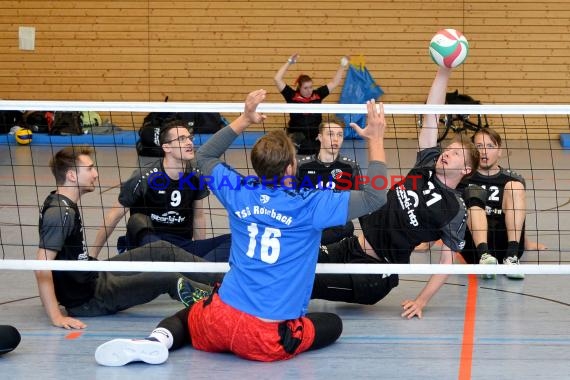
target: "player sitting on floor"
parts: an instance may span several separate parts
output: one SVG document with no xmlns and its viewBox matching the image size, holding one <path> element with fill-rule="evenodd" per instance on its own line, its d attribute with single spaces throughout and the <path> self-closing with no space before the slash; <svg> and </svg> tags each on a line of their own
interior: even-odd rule
<svg viewBox="0 0 570 380">
<path fill-rule="evenodd" d="M 211 352 L 232 352 L 246 359 L 268 361 L 288 359 L 302 352 L 327 346 L 338 339 L 342 331 L 342 320 L 334 313 L 307 313 L 316 266 L 321 233 L 325 228 L 343 224 L 352 219 L 378 209 L 385 201 L 386 192 L 364 185 L 360 191 L 340 191 L 313 189 L 296 189 L 294 178 L 297 164 L 294 145 L 284 131 L 271 131 L 257 141 L 251 152 L 251 161 L 258 178 L 251 178 L 238 189 L 218 185 L 226 181 L 241 182 L 245 178 L 219 158 L 239 135 L 252 123 L 260 123 L 265 118 L 255 110 L 267 94 L 262 89 L 249 94 L 246 100 L 244 113 L 228 126 L 217 133 L 198 151 L 198 165 L 204 174 L 212 177 L 211 189 L 228 210 L 232 240 L 229 269 L 220 287 L 210 298 L 198 302 L 159 323 L 158 328 L 145 340 L 114 340 L 101 345 L 94 355 L 98 363 L 111 366 L 123 365 L 136 359 L 154 364 L 165 362 L 169 351 L 190 343 L 194 348 Z M 386 171 L 383 139 L 385 127 L 383 110 L 372 101 L 367 104 L 368 124 L 365 130 L 353 125 L 358 134 L 368 142 L 369 175 L 386 176 Z"/>
</svg>

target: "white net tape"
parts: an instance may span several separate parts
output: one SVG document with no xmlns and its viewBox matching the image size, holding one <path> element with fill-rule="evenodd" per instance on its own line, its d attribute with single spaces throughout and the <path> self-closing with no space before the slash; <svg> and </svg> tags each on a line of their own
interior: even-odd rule
<svg viewBox="0 0 570 380">
<path fill-rule="evenodd" d="M 82 111 L 139 112 L 143 113 L 154 112 L 225 112 L 238 113 L 244 110 L 244 103 L 212 102 L 195 102 L 191 103 L 177 102 L 96 102 L 74 101 L 0 101 L 0 110 L 33 110 L 68 111 Z M 484 105 L 436 105 L 414 104 L 385 104 L 385 113 L 401 115 L 432 114 L 483 114 L 506 115 L 570 115 L 570 105 L 542 104 Z M 264 103 L 259 106 L 258 111 L 266 113 L 327 113 L 366 114 L 366 106 L 362 104 L 300 104 Z"/>
<path fill-rule="evenodd" d="M 317 273 L 327 273 L 386 274 L 392 273 L 405 274 L 538 274 L 570 274 L 570 265 L 519 265 L 515 266 L 505 265 L 476 265 L 458 264 L 454 265 L 434 264 L 317 264 Z M 66 270 L 89 271 L 158 272 L 194 272 L 223 273 L 229 269 L 229 263 L 196 263 L 174 262 L 135 262 L 87 261 L 66 261 L 60 260 L 56 261 L 34 260 L 0 260 L 0 270 Z"/>
</svg>

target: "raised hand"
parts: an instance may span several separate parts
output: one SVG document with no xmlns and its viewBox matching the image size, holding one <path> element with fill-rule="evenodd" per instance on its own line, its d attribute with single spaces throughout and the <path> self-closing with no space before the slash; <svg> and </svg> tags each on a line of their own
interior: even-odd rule
<svg viewBox="0 0 570 380">
<path fill-rule="evenodd" d="M 288 59 L 288 63 L 290 64 L 293 64 L 297 62 L 297 61 L 300 56 L 298 53 L 296 53 L 292 54 Z"/>
<path fill-rule="evenodd" d="M 356 132 L 359 136 L 365 139 L 372 140 L 378 140 L 383 139 L 386 126 L 386 123 L 384 113 L 383 102 L 377 103 L 376 104 L 375 100 L 367 101 L 367 128 L 362 128 L 355 123 L 350 123 L 350 125 Z"/>
<path fill-rule="evenodd" d="M 258 112 L 257 113 L 257 108 L 260 103 L 265 99 L 266 95 L 266 90 L 260 89 L 249 93 L 245 101 L 244 111 L 244 115 L 247 120 L 252 124 L 257 124 L 261 122 L 266 119 L 266 116 Z"/>
</svg>

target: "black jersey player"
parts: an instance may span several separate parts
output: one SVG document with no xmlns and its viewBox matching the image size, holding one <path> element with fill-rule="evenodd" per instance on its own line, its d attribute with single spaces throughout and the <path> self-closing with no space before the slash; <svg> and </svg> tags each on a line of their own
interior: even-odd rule
<svg viewBox="0 0 570 380">
<path fill-rule="evenodd" d="M 320 142 L 320 148 L 317 154 L 302 157 L 299 161 L 297 173 L 297 181 L 300 187 L 324 189 L 326 188 L 342 190 L 356 190 L 358 187 L 358 179 L 361 174 L 360 168 L 356 161 L 340 154 L 344 138 L 344 128 L 341 121 L 336 120 L 329 120 L 321 122 L 319 126 L 319 132 L 316 139 Z M 354 224 L 350 221 L 345 224 L 346 225 L 329 228 L 323 231 L 321 242 L 324 245 L 339 241 L 344 237 L 351 236 L 354 232 Z"/>
<path fill-rule="evenodd" d="M 381 209 L 360 219 L 363 233 L 322 248 L 318 262 L 347 263 L 409 263 L 411 253 L 419 243 L 441 239 L 443 243 L 440 264 L 453 263 L 453 252 L 463 250 L 468 207 L 471 211 L 469 216 L 476 220 L 484 220 L 484 191 L 476 186 L 468 187 L 463 194 L 455 189 L 463 178 L 476 170 L 479 163 L 479 153 L 470 141 L 458 139 L 454 141 L 442 151 L 437 147 L 437 115 L 426 115 L 426 123 L 422 126 L 416 163 L 405 179 L 391 188 L 388 193 L 387 202 Z M 335 275 L 317 275 L 313 291 L 313 298 L 372 304 L 384 298 L 399 282 L 398 275 L 357 274 Z M 423 308 L 444 283 L 448 275 L 433 275 L 415 300 L 405 300 L 402 304 L 404 310 L 402 316 L 409 318 L 416 316 L 421 317 Z M 440 68 L 434 80 L 427 100 L 427 104 L 443 104 L 451 70 Z"/>
</svg>

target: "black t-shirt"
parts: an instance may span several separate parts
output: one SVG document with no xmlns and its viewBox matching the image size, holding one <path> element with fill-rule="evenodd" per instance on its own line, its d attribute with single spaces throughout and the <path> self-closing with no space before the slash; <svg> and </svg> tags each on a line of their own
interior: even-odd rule
<svg viewBox="0 0 570 380">
<path fill-rule="evenodd" d="M 304 133 L 313 132 L 313 134 L 307 137 L 314 139 L 318 133 L 318 127 L 322 120 L 322 115 L 317 113 L 291 113 L 289 123 L 289 132 L 293 133 L 296 132 L 302 132 Z M 281 93 L 287 103 L 322 103 L 323 99 L 329 95 L 329 90 L 327 86 L 321 86 L 314 90 L 310 97 L 306 98 L 289 86 L 287 84 L 281 92 Z"/>
<path fill-rule="evenodd" d="M 502 210 L 503 206 L 504 190 L 505 184 L 512 181 L 519 182 L 525 187 L 525 182 L 524 178 L 515 172 L 500 167 L 500 171 L 496 174 L 491 176 L 486 176 L 476 172 L 470 177 L 461 182 L 461 187 L 465 187 L 470 184 L 475 184 L 485 189 L 487 193 L 486 206 L 486 212 L 488 221 L 498 222 L 504 225 L 505 218 Z"/>
<path fill-rule="evenodd" d="M 52 192 L 46 199 L 40 211 L 39 226 L 39 248 L 56 251 L 56 260 L 96 260 L 88 256 L 88 251 L 85 241 L 80 213 L 76 204 L 65 196 Z M 52 271 L 56 297 L 59 303 L 66 307 L 76 307 L 86 302 L 93 297 L 98 276 L 98 272 L 86 271 Z"/>
<path fill-rule="evenodd" d="M 388 191 L 387 202 L 383 207 L 367 216 L 361 217 L 360 221 L 364 235 L 378 256 L 391 263 L 409 263 L 411 253 L 419 243 L 440 240 L 453 251 L 463 250 L 466 225 L 466 208 L 459 192 L 448 187 L 438 180 L 435 174 L 435 162 L 441 151 L 437 148 L 422 149 L 418 154 L 416 164 L 403 181 L 395 185 Z"/>
<path fill-rule="evenodd" d="M 356 184 L 355 177 L 360 176 L 361 172 L 357 162 L 349 158 L 342 156 L 338 156 L 336 160 L 330 163 L 324 163 L 317 158 L 315 154 L 301 158 L 298 163 L 298 167 L 297 180 L 300 187 L 315 188 L 327 188 L 345 190 L 356 189 Z"/>
<path fill-rule="evenodd" d="M 122 183 L 119 198 L 121 205 L 130 209 L 130 214 L 139 213 L 146 215 L 151 219 L 154 229 L 158 232 L 176 234 L 188 239 L 192 239 L 193 233 L 194 201 L 202 199 L 208 196 L 209 192 L 206 185 L 207 181 L 200 181 L 200 172 L 189 165 L 183 174 L 181 172 L 178 179 L 172 179 L 167 176 L 160 159 L 142 168 L 135 170 L 132 175 L 126 182 Z"/>
</svg>

